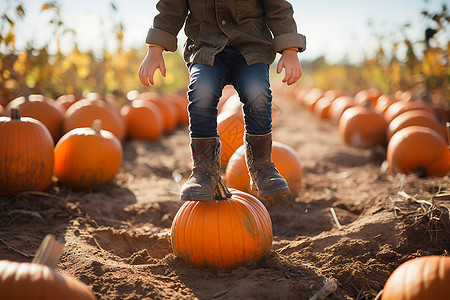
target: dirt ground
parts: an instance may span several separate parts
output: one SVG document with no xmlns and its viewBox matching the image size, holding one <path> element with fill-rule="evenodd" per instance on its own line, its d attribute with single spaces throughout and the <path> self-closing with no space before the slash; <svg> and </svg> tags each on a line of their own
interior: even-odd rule
<svg viewBox="0 0 450 300">
<path fill-rule="evenodd" d="M 180 127 L 154 142 L 124 141 L 124 159 L 120 170 L 113 182 L 91 191 L 74 191 L 60 186 L 56 181 L 48 193 L 27 193 L 17 197 L 0 197 L 0 259 L 28 262 L 46 234 L 51 233 L 65 243 L 63 254 L 57 266 L 59 272 L 78 278 L 92 289 L 98 299 L 308 299 L 323 287 L 326 280 L 335 280 L 338 289 L 325 299 L 374 299 L 393 270 L 408 259 L 431 254 L 448 255 L 450 250 L 450 177 L 421 179 L 413 175 L 393 175 L 385 169 L 385 149 L 361 150 L 345 145 L 339 135 L 337 126 L 321 120 L 278 89 L 273 92 L 277 115 L 274 119 L 274 140 L 287 144 L 298 153 L 304 173 L 301 192 L 289 199 L 263 201 L 272 217 L 274 240 L 270 253 L 257 263 L 243 266 L 230 270 L 197 269 L 186 264 L 172 254 L 169 237 L 171 222 L 181 203 L 179 199 L 179 187 L 189 174 L 191 166 L 187 127 Z M 181 174 L 183 179 L 177 183 L 175 174 Z M 332 216 L 333 209 L 338 222 Z"/>
</svg>

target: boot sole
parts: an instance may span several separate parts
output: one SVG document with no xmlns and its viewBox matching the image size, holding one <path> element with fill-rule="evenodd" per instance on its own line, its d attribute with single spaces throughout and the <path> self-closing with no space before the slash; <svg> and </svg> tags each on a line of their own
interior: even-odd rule
<svg viewBox="0 0 450 300">
<path fill-rule="evenodd" d="M 214 199 L 213 197 L 213 193 L 209 194 L 198 194 L 194 195 L 190 194 L 181 194 L 181 200 L 184 201 L 209 201 Z"/>
<path fill-rule="evenodd" d="M 285 186 L 287 187 L 283 187 L 277 188 L 277 189 L 260 191 L 258 189 L 258 196 L 261 197 L 267 197 L 279 195 L 286 194 L 290 192 L 290 191 L 289 187 Z"/>
</svg>

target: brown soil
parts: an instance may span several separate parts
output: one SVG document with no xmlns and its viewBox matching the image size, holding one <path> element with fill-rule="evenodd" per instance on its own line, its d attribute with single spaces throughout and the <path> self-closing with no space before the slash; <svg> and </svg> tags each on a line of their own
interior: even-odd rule
<svg viewBox="0 0 450 300">
<path fill-rule="evenodd" d="M 181 203 L 179 199 L 179 186 L 189 175 L 191 166 L 188 142 L 188 129 L 182 126 L 154 142 L 128 141 L 124 143 L 124 159 L 121 169 L 113 182 L 91 191 L 72 191 L 55 183 L 48 193 L 27 193 L 14 197 L 0 197 L 0 259 L 28 262 L 46 234 L 53 233 L 59 241 L 65 241 L 64 252 L 57 266 L 59 272 L 78 278 L 92 289 L 98 299 L 308 299 L 323 287 L 325 281 L 333 279 L 337 284 L 337 290 L 326 299 L 374 299 L 393 270 L 408 259 L 431 254 L 445 255 L 450 252 L 450 189 L 449 178 L 419 178 L 414 175 L 394 175 L 385 169 L 385 148 L 366 150 L 352 148 L 342 142 L 336 126 L 321 120 L 279 91 L 275 91 L 274 104 L 278 113 L 274 119 L 274 140 L 287 144 L 296 150 L 302 163 L 304 176 L 302 191 L 289 199 L 264 201 L 273 221 L 274 240 L 271 252 L 258 263 L 241 266 L 232 270 L 197 269 L 186 264 L 172 254 L 169 237 L 171 222 Z M 183 178 L 179 184 L 174 179 L 173 174 L 181 174 Z M 341 226 L 331 217 L 333 208 Z"/>
</svg>

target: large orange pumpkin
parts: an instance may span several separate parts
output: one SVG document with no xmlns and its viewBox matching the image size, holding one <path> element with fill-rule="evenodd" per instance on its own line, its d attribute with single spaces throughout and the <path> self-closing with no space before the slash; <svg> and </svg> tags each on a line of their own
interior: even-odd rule
<svg viewBox="0 0 450 300">
<path fill-rule="evenodd" d="M 303 173 L 300 160 L 294 149 L 287 145 L 276 141 L 274 141 L 272 147 L 272 160 L 280 173 L 286 180 L 290 189 L 290 195 L 296 196 L 301 189 L 302 183 Z M 245 159 L 245 146 L 241 145 L 233 154 L 228 163 L 225 174 L 225 180 L 228 186 L 251 194 L 255 196 L 258 194 L 255 191 L 251 190 L 250 183 L 250 179 Z"/>
<path fill-rule="evenodd" d="M 386 141 L 386 133 L 388 124 L 383 115 L 375 111 L 371 104 L 371 100 L 367 100 L 363 106 L 360 105 L 348 108 L 342 115 L 339 121 L 339 131 L 344 142 L 354 147 L 361 148 L 369 148 L 378 145 L 384 145 Z"/>
<path fill-rule="evenodd" d="M 105 101 L 88 99 L 83 99 L 78 101 L 69 107 L 64 116 L 64 134 L 75 128 L 90 127 L 95 119 L 101 119 L 103 129 L 112 132 L 120 141 L 124 140 L 126 132 L 126 125 L 122 115 L 106 104 Z"/>
<path fill-rule="evenodd" d="M 35 255 L 32 263 L 22 263 L 4 260 L 0 261 L 0 295 L 2 300 L 37 300 L 46 299 L 50 300 L 54 299 L 79 300 L 94 300 L 95 298 L 90 289 L 80 281 L 72 277 L 60 274 L 54 270 L 63 248 L 63 244 L 56 242 L 52 235 L 47 235 Z"/>
<path fill-rule="evenodd" d="M 174 254 L 187 263 L 197 267 L 224 268 L 233 268 L 246 263 L 259 261 L 264 255 L 270 251 L 273 239 L 272 225 L 270 217 L 264 205 L 256 198 L 251 195 L 235 189 L 228 190 L 221 180 L 215 193 L 217 200 L 200 202 L 196 201 L 186 201 L 178 211 L 173 221 L 171 229 L 171 243 Z"/>
<path fill-rule="evenodd" d="M 106 183 L 114 178 L 120 167 L 123 153 L 122 146 L 117 137 L 110 132 L 105 130 L 101 130 L 101 120 L 95 120 L 91 128 L 77 128 L 70 131 L 62 137 L 55 147 L 55 164 L 54 173 L 62 184 L 78 189 L 89 189 L 94 188 Z"/>
<path fill-rule="evenodd" d="M 394 173 L 401 173 L 408 174 L 413 172 L 417 173 L 420 177 L 431 176 L 445 176 L 450 170 L 450 151 L 445 139 L 439 133 L 432 129 L 421 126 L 410 126 L 400 130 L 393 135 L 388 144 L 387 151 L 387 160 L 389 165 L 389 169 Z"/>
<path fill-rule="evenodd" d="M 18 108 L 22 117 L 30 117 L 40 121 L 47 127 L 55 143 L 60 138 L 62 131 L 64 109 L 52 99 L 44 96 L 35 94 L 28 97 L 19 97 L 9 102 L 6 108 L 6 114 L 10 114 L 12 108 Z"/>
<path fill-rule="evenodd" d="M 409 260 L 400 265 L 390 276 L 384 286 L 381 300 L 448 300 L 450 293 L 450 257 L 433 255 Z"/>
<path fill-rule="evenodd" d="M 244 133 L 245 131 L 243 115 L 241 114 L 236 114 L 232 111 L 225 111 L 219 114 L 217 120 L 217 129 L 219 137 L 221 144 L 221 167 L 225 168 L 229 160 L 233 154 L 243 143 Z"/>
<path fill-rule="evenodd" d="M 54 143 L 49 131 L 41 122 L 35 119 L 27 117 L 21 118 L 18 109 L 11 109 L 11 118 L 7 117 L 0 117 L 0 194 L 13 195 L 26 191 L 44 191 L 50 186 L 53 173 L 54 159 L 54 155 L 53 151 Z"/>
<path fill-rule="evenodd" d="M 435 130 L 441 134 L 446 138 L 446 130 L 445 126 L 441 125 L 435 115 L 427 111 L 423 110 L 411 110 L 403 113 L 394 118 L 389 124 L 388 128 L 387 135 L 388 140 L 398 131 L 406 127 L 411 126 L 422 126 L 430 128 Z"/>
<path fill-rule="evenodd" d="M 130 103 L 122 107 L 121 112 L 126 122 L 127 131 L 127 135 L 129 139 L 150 140 L 155 140 L 159 138 L 163 132 L 163 119 L 159 108 L 155 105 L 149 102 L 145 103 L 141 100 L 135 100 Z"/>
</svg>

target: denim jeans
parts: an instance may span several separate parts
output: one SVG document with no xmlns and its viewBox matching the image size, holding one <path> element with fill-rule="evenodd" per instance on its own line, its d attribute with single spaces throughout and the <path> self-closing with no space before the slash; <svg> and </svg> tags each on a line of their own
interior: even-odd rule
<svg viewBox="0 0 450 300">
<path fill-rule="evenodd" d="M 232 84 L 238 93 L 243 106 L 245 129 L 247 133 L 260 135 L 271 132 L 272 128 L 272 98 L 269 79 L 269 65 L 262 63 L 247 65 L 245 59 L 235 47 L 227 46 L 223 51 L 216 55 L 213 66 L 196 63 L 188 64 L 190 82 L 188 93 L 189 103 L 188 107 L 190 124 L 190 136 L 194 138 L 209 137 L 213 137 L 218 136 L 217 129 L 217 106 L 225 85 Z"/>
</svg>

